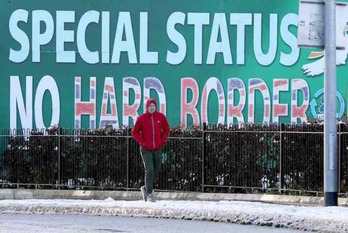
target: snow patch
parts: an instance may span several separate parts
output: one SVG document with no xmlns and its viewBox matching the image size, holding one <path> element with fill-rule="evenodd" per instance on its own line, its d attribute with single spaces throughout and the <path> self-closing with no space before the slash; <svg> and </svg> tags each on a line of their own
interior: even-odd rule
<svg viewBox="0 0 348 233">
<path fill-rule="evenodd" d="M 57 214 L 79 214 L 146 217 L 168 218 L 207 221 L 228 222 L 242 224 L 247 224 L 314 231 L 327 232 L 348 232 L 348 208 L 342 207 L 317 207 L 269 204 L 263 203 L 232 201 L 209 202 L 199 201 L 158 201 L 154 203 L 139 201 L 121 201 L 115 200 L 110 197 L 104 200 L 4 200 L 0 201 L 0 213 L 16 213 Z"/>
<path fill-rule="evenodd" d="M 103 201 L 108 202 L 115 202 L 115 200 L 113 198 L 109 197 Z"/>
</svg>

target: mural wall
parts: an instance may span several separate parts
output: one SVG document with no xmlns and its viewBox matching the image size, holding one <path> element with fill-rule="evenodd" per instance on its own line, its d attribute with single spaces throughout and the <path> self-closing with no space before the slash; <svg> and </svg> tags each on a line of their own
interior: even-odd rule
<svg viewBox="0 0 348 233">
<path fill-rule="evenodd" d="M 297 47 L 298 1 L 257 0 L 211 1 L 204 3 L 191 0 L 158 0 L 128 1 L 63 0 L 56 2 L 37 0 L 27 2 L 12 0 L 0 2 L 0 27 L 2 34 L 0 41 L 0 92 L 2 96 L 0 103 L 0 128 L 42 128 L 57 124 L 72 128 L 97 128 L 112 124 L 115 128 L 133 124 L 139 114 L 143 113 L 145 100 L 151 97 L 158 99 L 159 111 L 167 115 L 171 126 L 180 125 L 188 126 L 204 122 L 229 124 L 253 122 L 258 123 L 270 123 L 274 122 L 295 123 L 305 122 L 309 119 L 323 118 L 323 78 L 325 54 L 319 50 L 301 49 Z M 346 49 L 337 51 L 338 101 L 337 117 L 341 119 L 347 113 L 346 104 L 348 96 L 348 68 L 346 64 L 348 49 L 348 25 L 343 32 L 347 45 Z M 338 19 L 348 23 L 348 6 L 346 18 Z"/>
</svg>

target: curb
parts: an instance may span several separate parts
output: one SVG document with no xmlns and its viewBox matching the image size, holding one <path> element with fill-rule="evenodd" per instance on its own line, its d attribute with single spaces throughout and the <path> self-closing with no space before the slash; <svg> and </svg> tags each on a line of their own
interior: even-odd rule
<svg viewBox="0 0 348 233">
<path fill-rule="evenodd" d="M 180 200 L 203 201 L 241 201 L 258 202 L 282 204 L 303 205 L 324 205 L 324 197 L 293 196 L 283 195 L 255 194 L 235 194 L 209 193 L 187 192 L 156 192 L 156 198 L 159 200 Z M 71 199 L 94 200 L 103 200 L 109 197 L 113 198 L 115 200 L 141 200 L 142 198 L 140 192 L 136 191 L 102 191 L 80 190 L 50 190 L 28 189 L 0 189 L 0 200 L 7 200 L 12 199 L 16 200 L 29 199 Z M 348 206 L 348 198 L 339 198 L 338 202 L 340 206 Z"/>
</svg>

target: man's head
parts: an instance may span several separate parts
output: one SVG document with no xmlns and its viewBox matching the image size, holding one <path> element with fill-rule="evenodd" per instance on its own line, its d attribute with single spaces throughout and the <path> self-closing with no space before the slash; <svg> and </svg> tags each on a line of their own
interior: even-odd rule
<svg viewBox="0 0 348 233">
<path fill-rule="evenodd" d="M 151 115 L 152 114 L 156 111 L 156 105 L 154 103 L 150 103 L 148 107 L 148 111 Z"/>
<path fill-rule="evenodd" d="M 153 99 L 148 99 L 147 103 L 146 104 L 146 108 L 148 113 L 153 114 L 155 111 L 156 113 L 157 104 L 155 100 Z"/>
</svg>

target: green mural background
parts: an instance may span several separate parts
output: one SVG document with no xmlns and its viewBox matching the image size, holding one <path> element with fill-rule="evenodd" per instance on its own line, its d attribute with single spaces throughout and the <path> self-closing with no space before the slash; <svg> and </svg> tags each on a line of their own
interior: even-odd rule
<svg viewBox="0 0 348 233">
<path fill-rule="evenodd" d="M 25 101 L 25 77 L 29 75 L 33 76 L 33 98 L 39 82 L 43 76 L 48 75 L 52 76 L 58 85 L 60 97 L 60 124 L 64 127 L 74 127 L 74 76 L 82 76 L 82 100 L 88 100 L 89 92 L 89 77 L 97 77 L 97 122 L 99 122 L 104 82 L 105 77 L 114 77 L 119 119 L 122 123 L 122 78 L 130 76 L 138 79 L 142 86 L 144 77 L 157 77 L 162 83 L 166 91 L 167 105 L 167 115 L 171 126 L 180 124 L 180 80 L 184 77 L 193 77 L 199 85 L 200 92 L 199 107 L 205 82 L 211 77 L 217 77 L 221 82 L 224 88 L 225 96 L 227 96 L 227 78 L 237 77 L 243 80 L 247 87 L 249 78 L 261 78 L 266 82 L 272 96 L 273 79 L 279 78 L 291 80 L 297 78 L 302 78 L 307 82 L 310 88 L 310 100 L 314 99 L 314 94 L 323 87 L 323 75 L 312 77 L 307 77 L 302 70 L 301 66 L 312 61 L 307 60 L 311 50 L 301 48 L 299 60 L 293 65 L 289 67 L 280 64 L 280 52 L 291 53 L 290 47 L 283 41 L 279 32 L 281 19 L 288 14 L 298 12 L 298 1 L 258 0 L 236 0 L 204 1 L 182 0 L 171 1 L 165 0 L 145 0 L 141 1 L 125 0 L 114 1 L 108 0 L 70 0 L 52 1 L 34 0 L 30 1 L 12 0 L 1 0 L 0 5 L 0 91 L 1 95 L 0 108 L 0 128 L 10 128 L 10 75 L 16 75 L 20 77 L 23 94 Z M 28 23 L 19 23 L 20 27 L 28 36 L 31 42 L 31 11 L 36 10 L 47 10 L 55 20 L 57 10 L 64 10 L 75 11 L 75 23 L 65 25 L 67 29 L 76 30 L 77 22 L 87 10 L 104 11 L 110 11 L 111 18 L 110 29 L 110 50 L 112 51 L 113 41 L 116 29 L 118 13 L 122 11 L 131 12 L 133 31 L 137 53 L 139 49 L 139 16 L 139 12 L 148 12 L 149 16 L 149 51 L 158 51 L 159 61 L 157 65 L 129 64 L 127 54 L 122 54 L 120 64 L 86 64 L 77 53 L 75 64 L 65 64 L 57 63 L 55 50 L 56 34 L 50 43 L 41 47 L 41 62 L 37 63 L 32 62 L 32 52 L 24 62 L 14 63 L 9 60 L 9 54 L 10 48 L 19 50 L 20 46 L 11 36 L 9 29 L 9 20 L 13 12 L 18 9 L 23 9 L 29 11 L 29 18 Z M 267 52 L 269 41 L 269 15 L 273 13 L 278 14 L 278 47 L 276 59 L 270 66 L 262 66 L 256 60 L 253 50 L 253 26 L 246 26 L 245 53 L 245 65 L 236 65 L 236 27 L 229 25 L 229 13 L 262 13 L 263 50 Z M 193 25 L 177 25 L 176 29 L 185 37 L 187 45 L 187 54 L 184 61 L 178 65 L 171 65 L 166 62 L 166 55 L 168 50 L 173 52 L 177 51 L 176 45 L 168 38 L 166 29 L 168 17 L 177 10 L 184 13 L 193 12 L 205 12 L 210 13 L 210 26 L 204 26 L 203 35 L 203 65 L 194 65 Z M 233 59 L 233 65 L 225 65 L 221 54 L 217 54 L 214 66 L 206 64 L 209 41 L 212 27 L 213 13 L 226 13 L 230 43 Z M 101 50 L 101 28 L 100 24 L 89 25 L 86 37 L 87 44 L 90 50 Z M 348 95 L 348 65 L 340 65 L 337 71 L 338 90 L 343 96 L 346 102 Z M 217 96 L 212 94 L 209 99 L 209 122 L 218 122 L 218 101 Z M 51 122 L 52 105 L 50 96 L 46 91 L 43 105 L 44 119 L 46 126 Z M 263 108 L 263 100 L 261 94 L 256 94 L 255 122 L 262 122 Z M 289 104 L 289 116 L 280 118 L 280 122 L 290 122 L 290 105 L 291 91 L 281 93 L 280 102 Z M 77 50 L 76 43 L 66 43 L 65 50 Z M 88 117 L 82 117 L 82 127 L 88 127 Z M 291 26 L 290 31 L 296 35 L 296 26 Z M 248 109 L 246 104 L 243 113 L 246 119 Z M 310 107 L 307 111 L 308 117 L 312 118 Z M 141 104 L 139 113 L 143 112 Z M 16 126 L 21 127 L 20 122 Z M 33 119 L 33 128 L 35 123 Z"/>
</svg>

